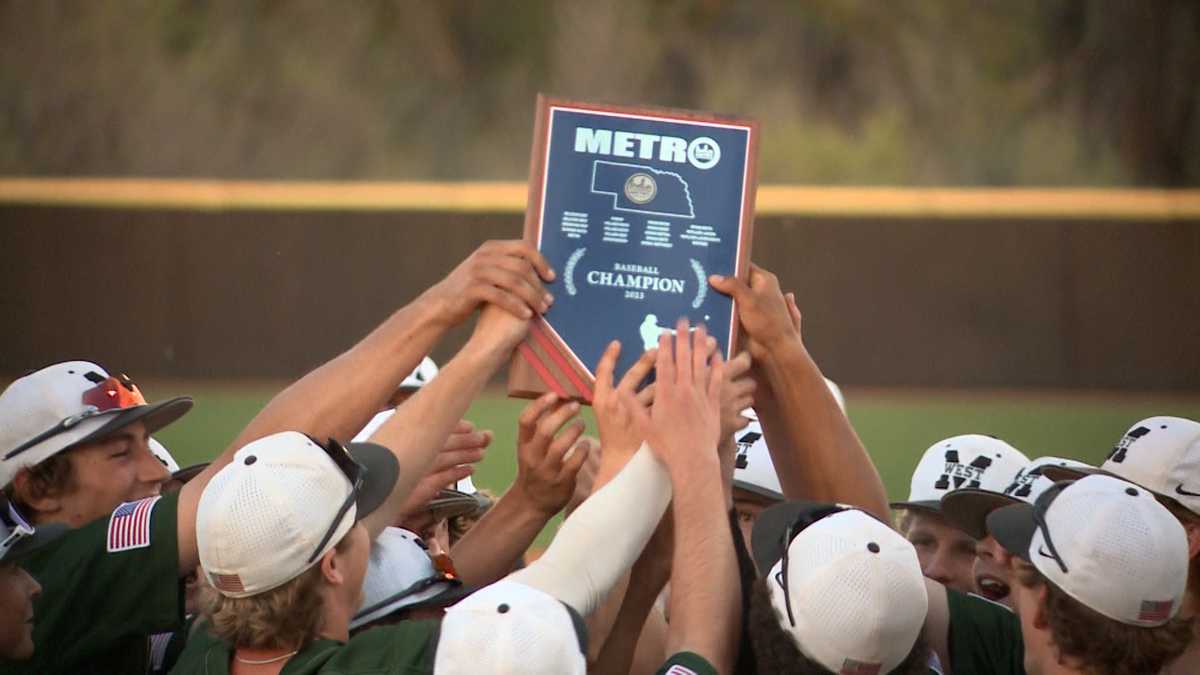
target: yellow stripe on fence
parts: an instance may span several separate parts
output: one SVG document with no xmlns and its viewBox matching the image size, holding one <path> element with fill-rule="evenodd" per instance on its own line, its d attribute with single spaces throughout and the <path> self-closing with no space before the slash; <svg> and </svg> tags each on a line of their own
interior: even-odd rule
<svg viewBox="0 0 1200 675">
<path fill-rule="evenodd" d="M 123 209 L 245 210 L 433 211 L 519 213 L 525 211 L 527 188 L 522 182 L 387 182 L 251 181 L 77 178 L 0 178 L 0 204 L 19 204 L 97 207 Z M 1053 188 L 931 188 L 841 187 L 765 185 L 758 188 L 757 212 L 764 215 L 816 215 L 839 216 L 1127 219 L 1175 220 L 1200 218 L 1200 190 Z"/>
</svg>

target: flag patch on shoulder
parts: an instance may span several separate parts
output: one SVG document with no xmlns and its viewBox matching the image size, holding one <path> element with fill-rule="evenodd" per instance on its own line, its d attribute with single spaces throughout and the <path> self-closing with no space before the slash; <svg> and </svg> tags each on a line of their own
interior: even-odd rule
<svg viewBox="0 0 1200 675">
<path fill-rule="evenodd" d="M 107 552 L 112 553 L 147 547 L 151 544 L 150 527 L 152 510 L 161 496 L 155 496 L 136 501 L 123 503 L 114 510 L 110 518 L 107 535 Z"/>
<path fill-rule="evenodd" d="M 697 675 L 697 673 L 691 669 L 680 665 L 676 664 L 666 671 L 665 675 Z"/>
</svg>

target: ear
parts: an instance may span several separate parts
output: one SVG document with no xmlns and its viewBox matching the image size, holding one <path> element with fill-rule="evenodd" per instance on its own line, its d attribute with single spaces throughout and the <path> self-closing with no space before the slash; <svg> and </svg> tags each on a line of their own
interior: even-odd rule
<svg viewBox="0 0 1200 675">
<path fill-rule="evenodd" d="M 339 586 L 345 583 L 344 563 L 339 558 L 337 554 L 337 547 L 335 546 L 328 551 L 323 555 L 319 564 L 322 572 L 322 575 L 328 583 L 335 586 Z"/>
<path fill-rule="evenodd" d="M 1042 629 L 1048 629 L 1049 626 L 1046 614 L 1046 603 L 1048 596 L 1048 586 L 1044 583 L 1038 588 L 1037 597 L 1036 610 L 1033 619 L 1033 624 L 1035 628 Z"/>
<path fill-rule="evenodd" d="M 59 512 L 63 508 L 60 498 L 55 494 L 51 494 L 36 488 L 27 468 L 22 468 L 15 475 L 12 482 L 15 501 L 28 506 L 33 509 L 34 513 L 25 514 L 34 524 L 45 519 L 46 515 Z"/>
<path fill-rule="evenodd" d="M 1189 520 L 1184 525 L 1188 541 L 1188 550 L 1189 560 L 1195 560 L 1200 553 L 1200 523 L 1193 522 Z"/>
</svg>

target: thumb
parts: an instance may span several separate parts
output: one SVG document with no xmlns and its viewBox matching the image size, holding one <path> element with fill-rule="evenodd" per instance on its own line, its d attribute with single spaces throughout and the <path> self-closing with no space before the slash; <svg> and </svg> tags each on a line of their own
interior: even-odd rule
<svg viewBox="0 0 1200 675">
<path fill-rule="evenodd" d="M 751 291 L 750 288 L 741 280 L 733 276 L 711 275 L 709 278 L 709 282 L 712 287 L 720 292 L 733 297 L 736 301 Z"/>
</svg>

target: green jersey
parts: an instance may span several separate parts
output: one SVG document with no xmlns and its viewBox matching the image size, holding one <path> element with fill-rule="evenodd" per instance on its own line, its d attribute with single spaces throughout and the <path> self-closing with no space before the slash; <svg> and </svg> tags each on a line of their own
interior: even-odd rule
<svg viewBox="0 0 1200 675">
<path fill-rule="evenodd" d="M 949 614 L 949 636 L 950 670 L 957 675 L 1024 675 L 1024 649 L 1018 617 L 1006 607 L 975 595 L 970 595 L 946 589 Z"/>
<path fill-rule="evenodd" d="M 314 641 L 288 660 L 280 675 L 305 675 L 326 674 L 349 675 L 403 675 L 432 672 L 440 620 L 413 620 L 368 629 L 354 636 L 346 643 L 326 639 Z M 228 675 L 233 652 L 229 645 L 211 635 L 203 625 L 190 638 L 171 675 Z"/>
<path fill-rule="evenodd" d="M 183 588 L 179 573 L 177 520 L 178 494 L 122 503 L 111 515 L 69 532 L 23 560 L 21 565 L 43 586 L 43 592 L 35 602 L 34 655 L 25 662 L 0 664 L 0 674 L 99 673 L 141 674 L 149 669 L 151 635 L 180 628 L 183 623 Z"/>
<path fill-rule="evenodd" d="M 719 675 L 715 667 L 703 657 L 693 652 L 676 652 L 669 657 L 657 671 L 656 675 Z"/>
</svg>

